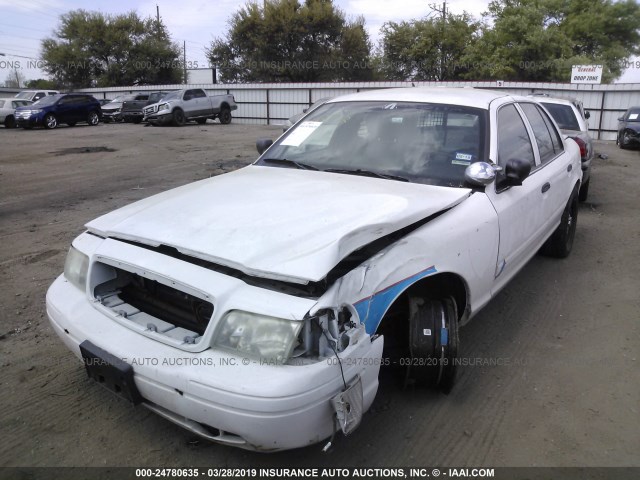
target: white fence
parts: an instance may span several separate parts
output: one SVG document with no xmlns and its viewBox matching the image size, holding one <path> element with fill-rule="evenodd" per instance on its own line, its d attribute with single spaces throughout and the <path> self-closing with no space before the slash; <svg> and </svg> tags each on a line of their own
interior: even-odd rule
<svg viewBox="0 0 640 480">
<path fill-rule="evenodd" d="M 253 124 L 282 124 L 286 119 L 302 110 L 318 99 L 374 89 L 399 87 L 428 86 L 471 87 L 505 91 L 513 94 L 524 95 L 535 93 L 546 93 L 552 96 L 579 99 L 590 113 L 589 126 L 594 139 L 614 140 L 617 129 L 617 120 L 628 107 L 640 105 L 640 84 L 586 85 L 575 85 L 559 83 L 534 83 L 504 82 L 500 86 L 495 82 L 362 82 L 360 83 L 300 83 L 278 84 L 200 84 L 188 85 L 193 88 L 203 88 L 211 95 L 227 93 L 233 94 L 238 105 L 238 110 L 234 112 L 234 121 L 238 123 Z M 164 85 L 162 86 L 94 88 L 80 90 L 92 94 L 98 98 L 114 98 L 121 94 L 146 90 L 169 90 L 185 88 L 185 85 Z"/>
</svg>

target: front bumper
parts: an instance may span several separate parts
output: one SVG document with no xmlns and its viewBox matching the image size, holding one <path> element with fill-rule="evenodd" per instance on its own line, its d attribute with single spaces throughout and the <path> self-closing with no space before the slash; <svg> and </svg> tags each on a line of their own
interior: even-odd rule
<svg viewBox="0 0 640 480">
<path fill-rule="evenodd" d="M 111 121 L 117 122 L 122 121 L 123 117 L 123 115 L 121 111 L 116 111 L 112 112 L 103 109 L 102 112 L 102 120 L 107 123 Z"/>
<path fill-rule="evenodd" d="M 34 114 L 27 117 L 23 116 L 15 116 L 16 124 L 19 128 L 39 126 L 45 125 L 43 120 L 44 116 L 42 115 Z"/>
<path fill-rule="evenodd" d="M 209 348 L 201 352 L 186 352 L 154 340 L 122 326 L 100 312 L 86 295 L 71 284 L 61 274 L 46 293 L 47 314 L 54 330 L 72 352 L 81 359 L 79 345 L 86 340 L 133 365 L 135 384 L 149 409 L 195 433 L 216 442 L 256 451 L 277 451 L 305 446 L 319 442 L 331 435 L 335 427 L 331 400 L 343 387 L 339 366 L 334 362 L 323 361 L 304 365 L 269 365 Z M 379 365 L 383 342 L 381 336 L 372 342 L 368 336 L 341 353 L 347 383 L 359 375 L 362 379 L 364 412 L 369 408 L 377 392 Z"/>
<path fill-rule="evenodd" d="M 168 125 L 173 123 L 173 116 L 171 112 L 167 112 L 166 114 L 155 113 L 144 118 L 146 121 L 153 125 Z"/>
</svg>

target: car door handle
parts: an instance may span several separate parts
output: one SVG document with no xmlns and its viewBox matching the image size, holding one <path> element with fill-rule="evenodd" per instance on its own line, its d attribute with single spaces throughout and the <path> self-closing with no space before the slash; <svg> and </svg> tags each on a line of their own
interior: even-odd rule
<svg viewBox="0 0 640 480">
<path fill-rule="evenodd" d="M 547 192 L 550 188 L 550 182 L 549 184 L 548 182 L 543 185 L 541 190 L 543 194 L 544 193 Z"/>
<path fill-rule="evenodd" d="M 572 166 L 570 163 L 567 167 L 567 172 L 571 172 L 572 170 Z"/>
</svg>

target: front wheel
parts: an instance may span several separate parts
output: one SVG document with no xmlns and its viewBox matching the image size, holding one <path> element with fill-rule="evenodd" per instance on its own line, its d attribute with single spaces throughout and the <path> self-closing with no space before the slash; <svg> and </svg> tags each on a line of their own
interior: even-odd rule
<svg viewBox="0 0 640 480">
<path fill-rule="evenodd" d="M 231 112 L 229 108 L 224 108 L 220 111 L 219 115 L 219 119 L 221 124 L 230 124 L 232 119 Z"/>
<path fill-rule="evenodd" d="M 445 393 L 449 393 L 455 384 L 456 368 L 459 342 L 457 309 L 455 301 L 452 297 L 445 297 L 438 299 L 415 299 L 411 308 L 411 314 L 409 322 L 409 350 L 410 354 L 409 365 L 406 372 L 406 380 L 414 383 L 438 388 Z"/>
<path fill-rule="evenodd" d="M 55 129 L 57 126 L 57 120 L 54 114 L 47 114 L 44 119 L 44 125 L 46 129 Z"/>
<path fill-rule="evenodd" d="M 574 240 L 577 225 L 578 211 L 578 195 L 574 192 L 570 198 L 563 212 L 560 224 L 551 236 L 542 247 L 541 253 L 548 256 L 559 258 L 566 258 L 570 254 Z"/>
<path fill-rule="evenodd" d="M 183 111 L 179 109 L 176 109 L 173 113 L 173 121 L 174 125 L 178 126 L 182 126 L 186 124 L 186 119 Z"/>
<path fill-rule="evenodd" d="M 7 116 L 5 119 L 4 126 L 5 124 L 5 128 L 15 128 L 16 124 L 15 119 L 13 116 Z"/>
</svg>

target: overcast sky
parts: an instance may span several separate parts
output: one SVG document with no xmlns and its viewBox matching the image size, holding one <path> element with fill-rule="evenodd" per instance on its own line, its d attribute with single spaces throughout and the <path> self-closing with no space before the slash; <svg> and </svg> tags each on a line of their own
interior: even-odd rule
<svg viewBox="0 0 640 480">
<path fill-rule="evenodd" d="M 208 67 L 204 50 L 215 36 L 222 36 L 228 28 L 227 22 L 231 14 L 246 2 L 242 0 L 180 0 L 176 1 L 158 0 L 94 0 L 90 3 L 78 0 L 0 0 L 0 52 L 6 55 L 0 57 L 0 83 L 4 82 L 12 67 L 18 64 L 27 80 L 46 76 L 41 71 L 27 67 L 39 57 L 41 39 L 50 35 L 58 24 L 59 15 L 73 9 L 83 8 L 110 14 L 119 14 L 135 9 L 141 17 L 155 16 L 158 4 L 162 19 L 175 41 L 182 45 L 186 42 L 187 63 Z M 335 0 L 349 17 L 364 15 L 369 33 L 375 44 L 378 40 L 380 28 L 384 22 L 407 20 L 424 16 L 430 12 L 429 4 L 436 3 L 428 0 Z M 489 2 L 482 0 L 449 0 L 447 4 L 451 13 L 460 13 L 464 10 L 479 18 Z M 640 69 L 626 71 L 618 82 L 640 82 Z"/>
</svg>

